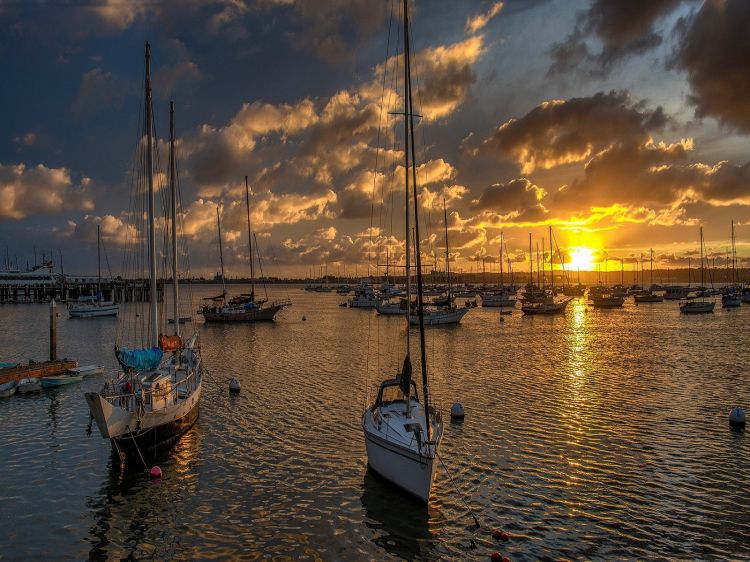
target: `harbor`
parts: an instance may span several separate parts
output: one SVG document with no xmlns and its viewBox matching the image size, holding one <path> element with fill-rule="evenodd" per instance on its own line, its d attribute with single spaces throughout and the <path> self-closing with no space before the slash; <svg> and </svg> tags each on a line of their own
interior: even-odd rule
<svg viewBox="0 0 750 562">
<path fill-rule="evenodd" d="M 365 395 L 379 373 L 396 372 L 389 335 L 400 334 L 404 318 L 379 317 L 374 310 L 341 309 L 336 294 L 308 293 L 299 286 L 289 290 L 294 303 L 271 324 L 209 324 L 201 327 L 204 362 L 220 375 L 240 378 L 242 393 L 231 397 L 225 386 L 205 385 L 200 420 L 169 450 L 155 457 L 165 474 L 157 484 L 137 470 L 123 470 L 108 441 L 86 433 L 89 420 L 82 394 L 101 388 L 103 376 L 89 377 L 80 384 L 0 401 L 0 432 L 6 489 L 0 509 L 3 518 L 14 520 L 14 532 L 0 539 L 3 552 L 23 551 L 30 558 L 51 558 L 62 552 L 73 559 L 140 558 L 175 559 L 273 555 L 330 559 L 485 559 L 498 545 L 489 532 L 498 527 L 512 535 L 505 550 L 512 559 L 545 558 L 553 551 L 565 558 L 647 558 L 658 552 L 669 558 L 742 558 L 747 554 L 748 521 L 740 515 L 750 509 L 747 435 L 729 429 L 726 416 L 734 404 L 750 404 L 743 366 L 750 358 L 745 348 L 732 345 L 736 335 L 750 328 L 750 307 L 694 317 L 680 314 L 676 302 L 598 310 L 576 297 L 564 316 L 524 316 L 517 311 L 500 322 L 496 309 L 477 307 L 455 327 L 429 330 L 427 348 L 434 351 L 434 399 L 445 411 L 458 399 L 467 410 L 463 423 L 447 422 L 441 451 L 455 486 L 445 470 L 437 470 L 433 499 L 426 511 L 369 473 L 357 423 Z M 44 355 L 47 338 L 47 305 L 9 305 L 0 316 L 0 357 L 11 362 Z M 105 360 L 105 378 L 118 368 L 111 347 L 116 323 L 109 319 L 83 321 L 61 317 L 58 326 L 58 350 L 86 365 Z M 278 358 L 275 349 L 315 349 Z M 463 502 L 474 510 L 483 526 L 476 530 Z M 271 298 L 286 297 L 285 287 L 269 287 Z M 218 287 L 208 285 L 195 298 L 216 294 Z M 41 541 L 36 538 L 40 524 L 50 530 Z M 234 292 L 247 291 L 247 285 L 229 287 Z M 240 338 L 247 346 L 229 345 Z"/>
</svg>

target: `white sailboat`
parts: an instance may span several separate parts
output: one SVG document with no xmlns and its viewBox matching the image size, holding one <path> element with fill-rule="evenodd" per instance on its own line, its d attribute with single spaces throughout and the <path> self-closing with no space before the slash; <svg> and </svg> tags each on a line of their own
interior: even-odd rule
<svg viewBox="0 0 750 562">
<path fill-rule="evenodd" d="M 639 291 L 634 294 L 634 303 L 656 303 L 663 302 L 664 299 L 662 295 L 658 295 L 650 288 L 646 290 Z M 650 287 L 654 287 L 653 280 L 653 249 L 650 249 Z M 641 284 L 643 287 L 643 268 L 641 268 L 642 274 Z"/>
<path fill-rule="evenodd" d="M 420 305 L 415 311 L 413 308 L 409 314 L 409 320 L 410 324 L 415 325 L 422 323 L 429 326 L 459 324 L 462 318 L 472 309 L 467 301 L 465 306 L 456 306 L 451 283 L 450 269 L 449 244 L 447 221 L 447 213 L 446 204 L 444 198 L 444 216 L 445 238 L 446 250 L 445 254 L 447 283 L 447 289 L 446 304 L 439 306 L 431 306 L 427 307 Z"/>
<path fill-rule="evenodd" d="M 419 239 L 418 193 L 416 183 L 413 113 L 410 74 L 411 60 L 409 42 L 408 0 L 403 1 L 404 51 L 404 66 L 405 188 L 406 212 L 405 236 L 406 264 L 406 295 L 411 296 L 410 222 L 412 209 L 410 205 L 409 176 L 411 172 L 414 201 L 415 246 L 417 293 L 417 318 L 419 327 L 422 381 L 422 400 L 419 399 L 417 387 L 412 377 L 410 330 L 408 324 L 405 331 L 406 343 L 406 354 L 401 372 L 381 383 L 376 399 L 363 413 L 361 422 L 364 434 L 369 467 L 396 486 L 424 502 L 429 502 L 443 429 L 440 412 L 429 405 L 429 389 L 424 326 L 424 300 Z M 411 310 L 411 299 L 407 298 L 407 308 Z"/>
<path fill-rule="evenodd" d="M 147 216 L 148 236 L 138 236 L 133 244 L 148 241 L 148 267 L 150 286 L 149 312 L 138 316 L 131 326 L 125 326 L 122 319 L 114 354 L 123 369 L 118 378 L 107 382 L 101 392 L 91 392 L 84 394 L 91 413 L 103 438 L 109 438 L 117 449 L 129 452 L 155 448 L 173 441 L 192 426 L 198 417 L 202 385 L 200 348 L 197 331 L 183 340 L 179 322 L 172 323 L 172 336 L 163 335 L 162 329 L 168 327 L 165 321 L 160 322 L 158 307 L 155 213 L 153 116 L 150 73 L 150 45 L 146 43 L 145 66 L 145 114 L 143 136 L 146 142 L 139 142 L 139 148 L 146 151 L 145 158 L 138 159 L 145 167 L 135 180 L 135 197 L 146 198 Z M 169 178 L 171 201 L 167 204 L 171 212 L 171 232 L 172 318 L 180 318 L 177 228 L 178 223 L 174 121 L 174 106 L 170 102 L 170 169 Z M 131 348 L 119 345 L 133 331 Z M 142 248 L 134 248 L 133 253 L 145 254 Z"/>
<path fill-rule="evenodd" d="M 679 304 L 680 312 L 688 314 L 699 313 L 713 313 L 715 306 L 715 302 L 712 300 L 707 300 L 703 295 L 699 298 L 694 296 L 689 296 Z M 704 280 L 704 274 L 703 251 L 704 247 L 703 230 L 700 226 L 700 238 L 701 280 L 701 287 L 703 286 Z"/>
<path fill-rule="evenodd" d="M 76 302 L 68 304 L 68 311 L 70 317 L 86 318 L 93 317 L 117 316 L 120 306 L 112 301 L 104 301 L 102 297 L 101 282 L 101 241 L 100 226 L 97 224 L 97 259 L 98 265 L 97 292 L 97 296 L 81 296 Z"/>
</svg>

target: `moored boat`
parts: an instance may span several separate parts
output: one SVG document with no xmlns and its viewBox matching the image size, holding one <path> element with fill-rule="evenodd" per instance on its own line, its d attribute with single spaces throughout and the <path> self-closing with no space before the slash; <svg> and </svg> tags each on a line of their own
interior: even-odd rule
<svg viewBox="0 0 750 562">
<path fill-rule="evenodd" d="M 17 386 L 17 392 L 20 394 L 25 394 L 37 392 L 41 391 L 42 387 L 41 383 L 39 378 L 24 378 L 19 380 Z"/>
<path fill-rule="evenodd" d="M 41 378 L 41 384 L 43 388 L 47 388 L 63 386 L 80 382 L 83 380 L 83 375 L 69 373 L 55 376 Z"/>
<path fill-rule="evenodd" d="M 17 380 L 12 380 L 0 385 L 0 398 L 7 398 L 12 396 L 16 393 L 18 385 Z"/>
</svg>

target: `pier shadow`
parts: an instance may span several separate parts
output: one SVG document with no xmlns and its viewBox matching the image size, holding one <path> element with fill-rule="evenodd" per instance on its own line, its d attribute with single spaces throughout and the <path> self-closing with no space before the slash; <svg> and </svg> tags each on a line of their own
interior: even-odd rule
<svg viewBox="0 0 750 562">
<path fill-rule="evenodd" d="M 430 512 L 428 506 L 398 489 L 368 468 L 364 478 L 361 502 L 365 512 L 365 524 L 372 532 L 371 541 L 392 555 L 408 560 L 436 558 L 435 538 L 430 531 Z"/>
</svg>

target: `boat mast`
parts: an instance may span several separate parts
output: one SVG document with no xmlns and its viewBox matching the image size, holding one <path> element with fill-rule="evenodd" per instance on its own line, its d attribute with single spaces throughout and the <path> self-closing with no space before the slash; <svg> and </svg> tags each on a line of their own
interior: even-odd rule
<svg viewBox="0 0 750 562">
<path fill-rule="evenodd" d="M 222 296 L 224 304 L 226 304 L 226 287 L 224 270 L 223 253 L 222 243 L 221 226 L 219 213 L 219 209 L 218 205 L 216 209 L 217 217 L 218 233 L 218 237 L 220 256 L 221 273 L 222 289 Z"/>
<path fill-rule="evenodd" d="M 250 262 L 250 270 L 251 292 L 250 294 L 252 303 L 255 301 L 255 293 L 254 264 L 253 253 L 252 236 L 250 212 L 249 193 L 248 176 L 245 176 L 246 200 L 247 223 L 248 231 L 249 254 Z"/>
<path fill-rule="evenodd" d="M 734 223 L 732 218 L 731 225 L 731 231 L 732 253 L 732 284 L 737 284 L 738 279 L 736 273 L 736 252 L 734 227 Z"/>
<path fill-rule="evenodd" d="M 453 304 L 452 303 L 452 297 L 451 282 L 449 260 L 449 246 L 448 237 L 447 216 L 446 201 L 443 197 L 444 209 L 444 225 L 445 229 L 446 257 L 446 270 L 448 289 L 448 295 L 449 305 Z"/>
<path fill-rule="evenodd" d="M 551 225 L 549 225 L 549 236 L 550 258 L 550 266 L 551 286 L 551 290 L 553 299 L 555 295 L 554 288 L 554 281 L 553 258 L 553 249 L 552 232 Z"/>
<path fill-rule="evenodd" d="M 179 301 L 177 243 L 177 209 L 176 174 L 175 141 L 174 102 L 170 100 L 170 150 L 169 154 L 170 176 L 171 214 L 172 271 L 173 283 L 173 305 L 174 335 L 179 337 Z"/>
<path fill-rule="evenodd" d="M 700 230 L 700 258 L 701 280 L 701 288 L 704 289 L 704 273 L 703 250 L 703 230 L 701 225 Z"/>
<path fill-rule="evenodd" d="M 101 262 L 100 260 L 101 246 L 100 225 L 97 225 L 97 259 L 98 267 L 97 290 L 97 301 L 102 302 L 101 281 Z"/>
<path fill-rule="evenodd" d="M 158 319 L 156 267 L 155 211 L 155 197 L 153 181 L 153 150 L 152 127 L 153 123 L 152 110 L 152 100 L 150 70 L 150 45 L 147 41 L 145 57 L 146 72 L 145 81 L 145 101 L 144 126 L 147 139 L 147 168 L 148 192 L 149 251 L 150 293 L 150 319 L 151 343 L 152 347 L 158 347 Z"/>
<path fill-rule="evenodd" d="M 407 80 L 405 87 L 408 97 L 408 124 L 411 134 L 409 135 L 411 146 L 412 166 L 412 183 L 414 206 L 414 214 L 415 234 L 414 238 L 416 265 L 418 315 L 420 338 L 421 365 L 423 389 L 423 394 L 427 439 L 428 443 L 431 439 L 430 411 L 429 400 L 429 390 L 424 323 L 424 310 L 423 281 L 422 277 L 419 224 L 417 183 L 415 162 L 416 162 L 414 139 L 413 105 L 411 87 L 410 48 L 407 0 L 404 0 L 404 23 L 405 73 Z"/>
<path fill-rule="evenodd" d="M 404 38 L 404 146 L 405 172 L 405 247 L 406 287 L 407 306 L 406 311 L 406 358 L 405 363 L 411 364 L 410 355 L 410 326 L 411 304 L 411 281 L 410 212 L 409 173 L 409 123 L 408 116 L 410 109 L 408 91 L 409 86 L 408 71 L 408 17 L 407 0 L 404 0 L 403 10 Z M 406 405 L 406 416 L 410 418 L 410 407 L 411 381 L 409 380 L 401 387 L 408 389 L 403 393 Z M 418 302 L 420 319 L 422 314 L 421 307 L 421 302 Z M 407 373 L 403 372 L 402 377 Z"/>
<path fill-rule="evenodd" d="M 500 245 L 500 288 L 502 292 L 504 290 L 503 269 L 503 233 L 501 230 Z"/>
<path fill-rule="evenodd" d="M 533 277 L 533 265 L 532 242 L 532 235 L 530 231 L 529 236 L 529 283 L 531 287 L 531 292 L 533 297 L 534 288 Z"/>
</svg>

